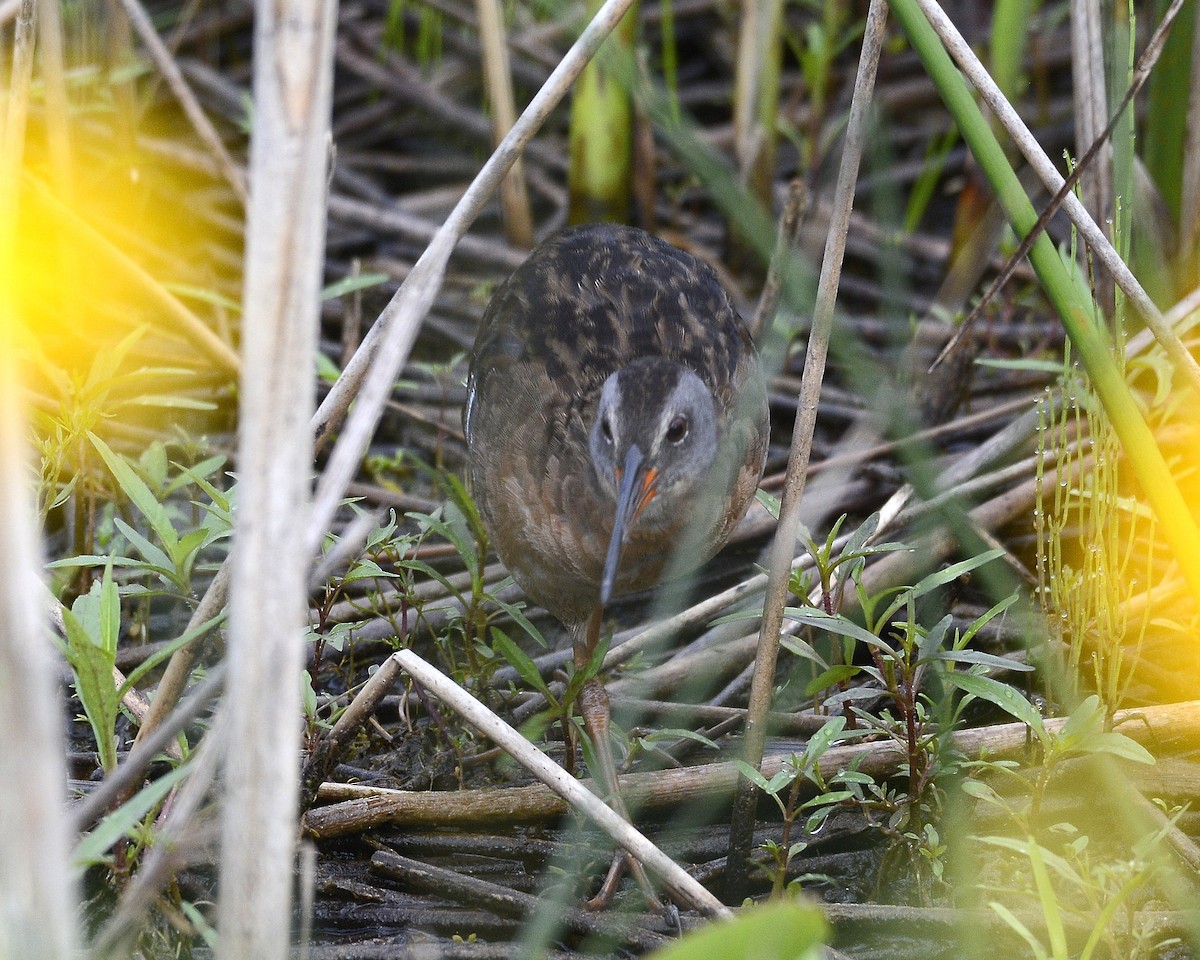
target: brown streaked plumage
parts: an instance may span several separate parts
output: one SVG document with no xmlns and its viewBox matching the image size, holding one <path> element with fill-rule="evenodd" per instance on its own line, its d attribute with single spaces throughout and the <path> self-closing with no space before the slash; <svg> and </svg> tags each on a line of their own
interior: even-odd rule
<svg viewBox="0 0 1200 960">
<path fill-rule="evenodd" d="M 496 551 L 529 597 L 569 625 L 585 622 L 599 601 L 603 566 L 613 525 L 618 481 L 597 471 L 592 442 L 605 381 L 620 370 L 615 465 L 624 466 L 626 444 L 634 435 L 651 436 L 680 377 L 692 373 L 711 397 L 717 447 L 711 464 L 687 463 L 688 450 L 661 445 L 660 452 L 680 455 L 682 468 L 697 467 L 699 475 L 658 475 L 675 486 L 662 486 L 627 533 L 612 595 L 654 585 L 674 552 L 684 568 L 701 564 L 722 546 L 747 509 L 761 475 L 766 453 L 768 423 L 765 391 L 756 352 L 745 328 L 712 270 L 694 257 L 634 228 L 598 225 L 566 230 L 542 244 L 495 293 L 483 318 L 471 358 L 465 426 L 469 444 L 472 489 Z"/>
<path fill-rule="evenodd" d="M 746 511 L 764 468 L 769 428 L 765 388 L 754 343 L 713 271 L 699 260 L 640 230 L 608 224 L 564 230 L 538 247 L 496 291 L 484 315 L 471 357 L 465 422 L 473 494 L 495 550 L 526 594 L 572 628 L 577 667 L 585 666 L 597 641 L 602 607 L 611 596 L 654 585 L 665 572 L 688 570 L 712 556 L 725 542 Z M 583 715 L 605 769 L 597 772 L 612 795 L 617 781 L 606 742 L 607 701 L 597 681 L 580 696 Z"/>
</svg>

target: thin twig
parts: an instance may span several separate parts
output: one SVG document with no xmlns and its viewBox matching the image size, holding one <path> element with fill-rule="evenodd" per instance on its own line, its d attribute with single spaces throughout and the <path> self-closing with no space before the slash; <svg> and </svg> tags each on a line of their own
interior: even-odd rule
<svg viewBox="0 0 1200 960">
<path fill-rule="evenodd" d="M 498 0 L 476 0 L 485 81 L 491 110 L 494 142 L 499 143 L 515 123 L 516 113 L 502 6 Z M 524 248 L 532 248 L 534 236 L 532 212 L 521 162 L 519 158 L 501 182 L 501 199 L 506 235 L 514 245 Z"/>
<path fill-rule="evenodd" d="M 777 233 L 776 245 L 753 318 L 748 326 L 753 340 L 759 341 L 768 325 L 774 319 L 783 292 L 784 278 L 791 260 L 794 255 L 798 231 L 808 205 L 808 194 L 802 179 L 794 179 L 789 186 Z"/>
<path fill-rule="evenodd" d="M 220 136 L 200 105 L 170 52 L 158 34 L 149 16 L 138 0 L 121 0 L 127 16 L 146 48 L 151 58 L 171 89 L 196 133 L 213 155 L 222 173 L 243 205 L 248 202 L 247 190 L 244 175 L 226 148 Z"/>
<path fill-rule="evenodd" d="M 392 655 L 425 689 L 452 707 L 483 734 L 507 752 L 566 802 L 605 830 L 613 840 L 641 862 L 684 902 L 710 916 L 724 918 L 732 915 L 727 908 L 648 839 L 560 766 L 536 748 L 518 731 L 511 727 L 442 673 L 426 663 L 412 651 L 402 650 Z"/>
<path fill-rule="evenodd" d="M 768 583 L 746 724 L 743 758 L 751 767 L 759 767 L 764 749 L 783 613 L 795 550 L 800 500 L 804 489 L 828 347 L 855 186 L 868 125 L 869 109 L 887 17 L 886 0 L 871 0 L 852 101 L 815 306 L 780 513 L 778 529 L 771 548 Z M 731 823 L 726 894 L 727 899 L 740 900 L 748 875 L 757 787 L 743 777 L 738 784 Z"/>
</svg>

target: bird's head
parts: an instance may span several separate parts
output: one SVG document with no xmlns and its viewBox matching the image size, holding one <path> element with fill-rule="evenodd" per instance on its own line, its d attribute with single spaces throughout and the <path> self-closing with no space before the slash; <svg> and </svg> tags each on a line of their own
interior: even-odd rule
<svg viewBox="0 0 1200 960">
<path fill-rule="evenodd" d="M 589 442 L 591 456 L 601 488 L 611 495 L 614 505 L 614 520 L 602 576 L 600 598 L 602 605 L 610 599 L 618 570 L 622 548 L 635 528 L 660 526 L 678 518 L 681 511 L 688 510 L 689 494 L 701 488 L 717 454 L 718 441 L 714 399 L 710 390 L 692 370 L 676 362 L 656 357 L 638 359 L 608 376 L 603 385 Z"/>
</svg>

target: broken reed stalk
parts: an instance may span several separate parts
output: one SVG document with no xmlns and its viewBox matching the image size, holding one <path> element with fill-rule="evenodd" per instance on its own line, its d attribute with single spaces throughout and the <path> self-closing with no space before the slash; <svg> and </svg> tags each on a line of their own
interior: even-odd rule
<svg viewBox="0 0 1200 960">
<path fill-rule="evenodd" d="M 228 735 L 223 756 L 218 960 L 286 960 L 291 942 L 293 869 L 296 843 L 294 820 L 298 799 L 303 638 L 308 618 L 308 579 L 312 553 L 306 550 L 315 391 L 314 379 L 325 244 L 326 195 L 337 2 L 289 1 L 257 4 L 254 28 L 254 122 L 250 158 L 252 193 L 248 210 L 242 333 L 244 363 L 239 392 L 238 441 L 239 490 L 231 577 L 228 656 L 232 665 L 221 710 Z"/>
</svg>

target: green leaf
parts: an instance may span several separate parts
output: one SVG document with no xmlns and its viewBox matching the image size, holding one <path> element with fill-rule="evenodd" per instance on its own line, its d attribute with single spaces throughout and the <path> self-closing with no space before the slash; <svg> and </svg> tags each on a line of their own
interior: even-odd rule
<svg viewBox="0 0 1200 960">
<path fill-rule="evenodd" d="M 947 614 L 932 627 L 926 633 L 920 640 L 918 646 L 918 662 L 933 657 L 941 650 L 942 644 L 952 620 L 951 615 Z"/>
<path fill-rule="evenodd" d="M 121 616 L 119 591 L 112 578 L 112 562 L 106 564 L 99 586 L 99 608 L 98 612 L 99 640 L 100 645 L 107 655 L 112 657 L 114 664 L 119 639 Z M 93 584 L 93 592 L 97 585 Z"/>
<path fill-rule="evenodd" d="M 978 780 L 968 779 L 961 782 L 962 791 L 975 799 L 1007 809 L 1007 806 L 994 789 L 990 785 Z"/>
<path fill-rule="evenodd" d="M 1156 759 L 1145 747 L 1123 734 L 1114 731 L 1097 733 L 1088 737 L 1080 748 L 1081 752 L 1109 754 L 1130 761 L 1147 765 L 1155 765 Z"/>
<path fill-rule="evenodd" d="M 1023 939 L 1031 949 L 1034 960 L 1049 960 L 1048 953 L 1037 938 L 1022 921 L 1005 906 L 997 901 L 990 901 L 989 905 L 1005 923 Z"/>
<path fill-rule="evenodd" d="M 180 908 L 194 928 L 199 932 L 210 952 L 215 954 L 218 950 L 219 942 L 219 934 L 201 910 L 194 904 L 186 899 L 180 902 Z"/>
<path fill-rule="evenodd" d="M 867 518 L 851 535 L 842 552 L 841 557 L 847 557 L 857 554 L 865 545 L 868 539 L 876 533 L 881 517 L 880 512 L 876 511 Z"/>
<path fill-rule="evenodd" d="M 975 697 L 988 701 L 1031 728 L 1043 740 L 1046 734 L 1043 721 L 1036 709 L 1025 697 L 1012 687 L 992 678 L 970 673 L 948 672 L 943 675 L 944 681 Z"/>
<path fill-rule="evenodd" d="M 122 490 L 147 521 L 160 540 L 169 550 L 176 543 L 177 537 L 176 533 L 165 508 L 156 498 L 145 483 L 125 460 L 113 451 L 97 436 L 89 431 L 88 435 L 89 439 L 116 479 Z"/>
<path fill-rule="evenodd" d="M 828 669 L 829 665 L 826 661 L 812 646 L 809 642 L 797 637 L 781 636 L 780 642 L 783 647 L 798 656 L 814 663 L 823 670 Z"/>
<path fill-rule="evenodd" d="M 118 370 L 133 346 L 146 332 L 148 328 L 144 325 L 133 330 L 114 346 L 95 352 L 83 385 L 83 393 L 89 396 L 101 391 L 103 396 L 107 396 L 108 390 L 116 378 Z"/>
<path fill-rule="evenodd" d="M 836 791 L 828 791 L 811 798 L 803 803 L 800 807 L 801 811 L 819 807 L 833 806 L 855 797 L 854 792 L 847 790 L 838 790 Z"/>
<path fill-rule="evenodd" d="M 346 277 L 327 286 L 321 292 L 321 301 L 327 301 L 332 300 L 342 296 L 388 282 L 389 278 L 388 274 L 376 272 L 372 273 L 364 273 Z"/>
<path fill-rule="evenodd" d="M 162 489 L 166 482 L 168 466 L 168 461 L 164 444 L 157 440 L 150 443 L 143 451 L 137 460 L 143 476 L 158 489 Z"/>
<path fill-rule="evenodd" d="M 177 572 L 178 578 L 182 585 L 186 585 L 189 580 L 193 564 L 200 549 L 208 543 L 211 532 L 208 527 L 199 527 L 188 532 L 181 537 L 172 552 L 172 561 Z"/>
<path fill-rule="evenodd" d="M 973 650 L 939 650 L 926 659 L 975 664 L 1019 672 L 1029 672 L 1035 669 L 1032 665 L 1017 660 Z"/>
<path fill-rule="evenodd" d="M 1091 694 L 1079 703 L 1070 713 L 1060 732 L 1060 738 L 1067 747 L 1073 746 L 1070 741 L 1082 739 L 1091 733 L 1100 729 L 1103 722 L 1103 707 L 1098 695 Z"/>
<path fill-rule="evenodd" d="M 465 516 L 460 509 L 452 503 L 446 503 L 439 512 L 442 516 L 413 512 L 407 513 L 406 516 L 438 534 L 452 544 L 469 570 L 475 571 L 477 566 L 475 545 L 469 531 Z"/>
<path fill-rule="evenodd" d="M 557 703 L 549 688 L 532 659 L 500 628 L 493 626 L 491 630 L 492 644 L 528 686 L 536 690 L 553 703 Z"/>
<path fill-rule="evenodd" d="M 364 551 L 373 552 L 377 550 L 384 544 L 392 539 L 398 526 L 394 509 L 389 509 L 388 520 L 371 530 L 364 544 Z M 356 513 L 364 513 L 356 507 Z"/>
<path fill-rule="evenodd" d="M 212 504 L 196 504 L 211 513 L 214 510 L 227 514 L 231 509 L 230 497 L 223 491 L 218 489 L 204 477 L 194 473 L 186 468 L 181 468 L 187 477 L 180 476 L 169 488 L 168 493 L 174 492 L 183 481 L 189 480 L 197 486 L 210 500 Z"/>
<path fill-rule="evenodd" d="M 755 499 L 766 509 L 773 519 L 778 520 L 781 507 L 781 500 L 763 489 L 760 488 L 755 491 Z"/>
<path fill-rule="evenodd" d="M 236 315 L 240 315 L 242 307 L 239 302 L 210 289 L 188 284 L 169 282 L 165 282 L 161 285 L 181 298 L 187 298 L 217 306 Z"/>
<path fill-rule="evenodd" d="M 361 558 L 347 573 L 343 579 L 343 583 L 349 583 L 357 580 L 383 578 L 398 578 L 398 574 L 384 570 L 373 560 L 369 558 Z"/>
<path fill-rule="evenodd" d="M 218 405 L 212 402 L 189 397 L 179 394 L 156 394 L 144 393 L 130 399 L 127 403 L 137 406 L 149 406 L 167 409 L 182 409 L 202 411 L 210 411 L 218 409 Z"/>
<path fill-rule="evenodd" d="M 968 628 L 958 639 L 955 646 L 959 648 L 964 647 L 971 641 L 979 630 L 994 618 L 1007 610 L 1018 598 L 1018 593 L 1014 592 L 1006 598 L 1000 601 L 972 623 Z"/>
<path fill-rule="evenodd" d="M 115 567 L 124 568 L 146 569 L 147 565 L 140 559 L 115 554 L 110 556 L 98 555 L 79 555 L 56 560 L 46 564 L 47 569 L 70 569 L 102 566 L 111 560 Z"/>
<path fill-rule="evenodd" d="M 332 383 L 336 381 L 340 375 L 341 371 L 337 364 L 323 352 L 318 351 L 316 355 L 316 365 L 318 378 L 325 383 Z"/>
<path fill-rule="evenodd" d="M 976 358 L 975 363 L 981 366 L 1001 369 L 1056 374 L 1063 373 L 1064 366 L 1062 360 L 1044 360 L 1035 358 L 1013 359 L 987 358 Z"/>
<path fill-rule="evenodd" d="M 548 646 L 547 642 L 536 626 L 526 617 L 522 609 L 514 604 L 503 601 L 489 594 L 488 599 L 512 618 L 517 625 L 532 639 L 544 648 Z"/>
<path fill-rule="evenodd" d="M 81 870 L 90 866 L 104 863 L 107 851 L 116 843 L 128 835 L 144 818 L 189 771 L 188 765 L 183 764 L 144 787 L 128 801 L 103 818 L 93 831 L 83 836 L 75 848 L 72 859 L 75 868 Z"/>
<path fill-rule="evenodd" d="M 874 647 L 881 649 L 890 654 L 894 654 L 894 650 L 886 643 L 869 631 L 843 616 L 831 615 L 813 608 L 801 608 L 789 607 L 784 609 L 784 616 L 789 620 L 828 631 L 835 634 L 848 637 Z"/>
<path fill-rule="evenodd" d="M 413 558 L 402 558 L 399 562 L 400 566 L 426 576 L 435 581 L 445 588 L 450 596 L 456 597 L 460 595 L 460 590 L 453 585 L 445 575 L 424 561 Z"/>
<path fill-rule="evenodd" d="M 173 577 L 176 569 L 173 558 L 151 542 L 120 518 L 116 517 L 113 522 L 117 528 L 131 543 L 149 564 L 160 570 L 164 571 L 167 577 Z M 171 546 L 178 546 L 177 540 Z"/>
<path fill-rule="evenodd" d="M 957 579 L 961 576 L 996 559 L 1005 555 L 1005 550 L 997 548 L 948 566 L 929 575 L 917 583 L 911 590 L 911 596 L 915 599 Z"/>
<path fill-rule="evenodd" d="M 770 783 L 760 771 L 739 758 L 735 758 L 734 762 L 742 776 L 760 789 L 767 793 L 771 793 Z"/>
<path fill-rule="evenodd" d="M 860 668 L 852 664 L 837 664 L 826 670 L 807 684 L 805 690 L 805 696 L 811 696 L 820 691 L 856 676 L 860 672 Z"/>
<path fill-rule="evenodd" d="M 714 750 L 720 750 L 719 745 L 711 739 L 696 731 L 684 728 L 662 728 L 637 738 L 652 749 L 660 742 L 666 741 L 689 740 L 703 745 Z"/>
<path fill-rule="evenodd" d="M 105 649 L 101 638 L 99 590 L 99 583 L 93 585 L 93 594 L 78 597 L 72 609 L 62 608 L 66 639 L 66 656 L 73 672 L 75 687 L 96 741 L 103 770 L 110 771 L 116 766 L 116 754 L 113 739 L 119 703 L 113 671 L 115 663 L 115 647 L 111 650 Z"/>
<path fill-rule="evenodd" d="M 839 715 L 830 718 L 821 728 L 811 735 L 804 751 L 804 758 L 810 764 L 815 763 L 825 753 L 828 748 L 840 738 L 844 730 L 846 722 L 845 716 Z"/>
</svg>

